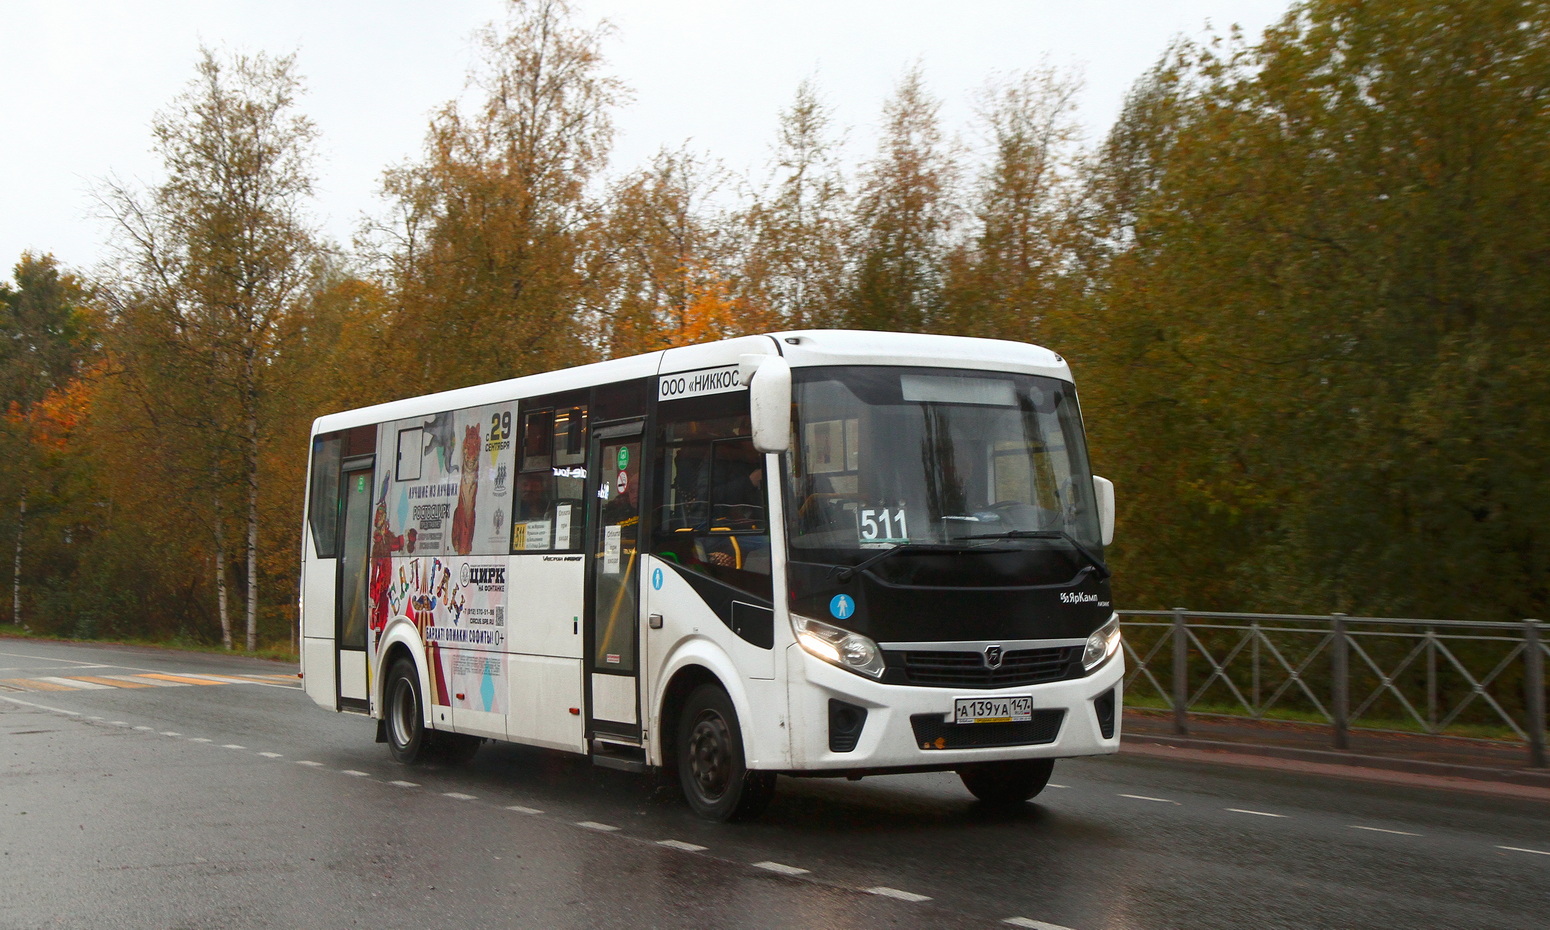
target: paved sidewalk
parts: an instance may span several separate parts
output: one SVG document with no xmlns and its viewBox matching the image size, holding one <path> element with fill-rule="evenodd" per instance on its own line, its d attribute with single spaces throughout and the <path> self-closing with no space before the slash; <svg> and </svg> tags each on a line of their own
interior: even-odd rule
<svg viewBox="0 0 1550 930">
<path fill-rule="evenodd" d="M 1176 735 L 1171 714 L 1163 712 L 1126 710 L 1123 723 L 1123 750 L 1159 756 L 1158 749 L 1166 747 L 1200 760 L 1254 764 L 1255 760 L 1280 768 L 1288 761 L 1317 766 L 1319 771 L 1360 776 L 1364 772 L 1395 772 L 1438 777 L 1465 789 L 1491 784 L 1532 789 L 1527 792 L 1507 792 L 1550 800 L 1550 769 L 1529 767 L 1526 745 L 1489 740 L 1351 731 L 1349 750 L 1334 750 L 1330 726 L 1197 716 L 1189 717 L 1187 735 Z"/>
</svg>

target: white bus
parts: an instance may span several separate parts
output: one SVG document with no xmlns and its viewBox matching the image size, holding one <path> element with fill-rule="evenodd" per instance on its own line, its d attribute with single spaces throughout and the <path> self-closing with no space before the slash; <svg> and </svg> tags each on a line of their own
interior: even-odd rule
<svg viewBox="0 0 1550 930">
<path fill-rule="evenodd" d="M 1072 375 L 1060 355 L 1028 344 L 928 335 L 806 330 L 736 338 L 407 399 L 319 418 L 313 426 L 302 565 L 303 672 L 306 690 L 322 707 L 370 715 L 397 761 L 467 756 L 488 738 L 589 755 L 598 765 L 675 773 L 693 810 L 716 821 L 753 817 L 769 802 L 777 775 L 836 776 L 955 770 L 972 794 L 990 804 L 1020 804 L 1043 789 L 1056 759 L 1118 750 L 1123 666 L 1103 549 L 1113 533 L 1113 485 L 1090 473 Z"/>
</svg>

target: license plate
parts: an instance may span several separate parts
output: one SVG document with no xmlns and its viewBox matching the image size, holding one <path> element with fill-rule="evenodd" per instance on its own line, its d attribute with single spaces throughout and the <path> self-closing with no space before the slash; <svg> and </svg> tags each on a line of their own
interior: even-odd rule
<svg viewBox="0 0 1550 930">
<path fill-rule="evenodd" d="M 991 698 L 960 698 L 955 700 L 954 723 L 963 724 L 1026 722 L 1031 720 L 1032 696 L 1008 696 Z"/>
</svg>

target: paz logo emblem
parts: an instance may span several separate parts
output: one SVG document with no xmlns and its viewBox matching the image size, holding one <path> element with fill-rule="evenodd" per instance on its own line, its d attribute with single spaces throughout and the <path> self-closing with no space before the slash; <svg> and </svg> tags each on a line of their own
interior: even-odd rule
<svg viewBox="0 0 1550 930">
<path fill-rule="evenodd" d="M 984 651 L 984 661 L 986 667 L 993 670 L 998 668 L 1002 665 L 1003 657 L 1003 647 L 1000 645 L 988 645 Z"/>
</svg>

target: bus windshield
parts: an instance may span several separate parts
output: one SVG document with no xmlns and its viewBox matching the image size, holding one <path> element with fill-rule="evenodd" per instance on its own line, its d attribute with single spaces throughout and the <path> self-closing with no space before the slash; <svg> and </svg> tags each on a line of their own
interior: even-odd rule
<svg viewBox="0 0 1550 930">
<path fill-rule="evenodd" d="M 795 558 L 853 565 L 897 545 L 978 547 L 988 540 L 1038 539 L 1101 554 L 1099 523 L 1074 388 L 1066 381 L 1033 375 L 944 369 L 858 366 L 794 371 L 795 446 L 788 458 L 788 539 Z"/>
</svg>

